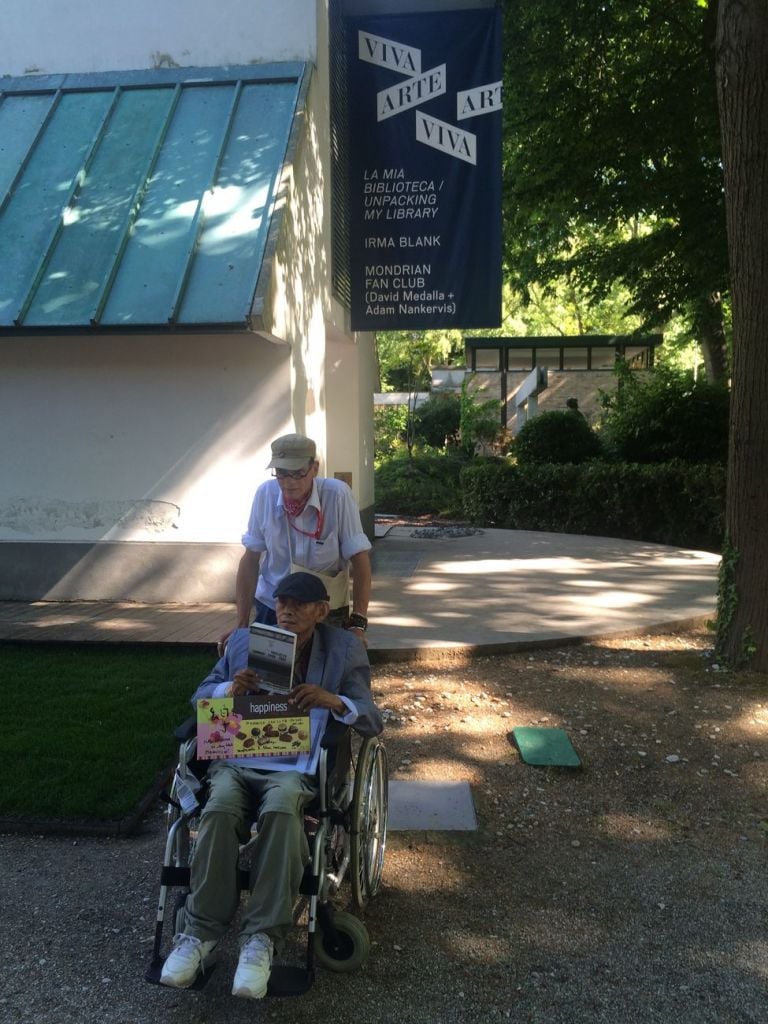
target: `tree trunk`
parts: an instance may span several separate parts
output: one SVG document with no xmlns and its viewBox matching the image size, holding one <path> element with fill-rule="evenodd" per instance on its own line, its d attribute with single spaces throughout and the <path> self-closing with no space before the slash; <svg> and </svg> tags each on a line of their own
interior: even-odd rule
<svg viewBox="0 0 768 1024">
<path fill-rule="evenodd" d="M 732 393 L 726 519 L 726 541 L 718 600 L 718 646 L 730 664 L 768 671 L 768 437 L 768 6 L 764 0 L 720 0 L 717 42 L 717 80 L 722 140 L 733 314 Z"/>
<path fill-rule="evenodd" d="M 694 327 L 700 344 L 708 382 L 725 385 L 728 379 L 728 363 L 723 319 L 722 302 L 718 295 L 703 297 L 696 310 Z"/>
</svg>

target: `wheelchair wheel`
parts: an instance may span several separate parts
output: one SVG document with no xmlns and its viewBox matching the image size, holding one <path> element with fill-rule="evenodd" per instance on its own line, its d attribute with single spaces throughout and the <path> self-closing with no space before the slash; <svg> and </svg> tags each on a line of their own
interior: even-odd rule
<svg viewBox="0 0 768 1024">
<path fill-rule="evenodd" d="M 370 939 L 364 924 L 351 914 L 343 911 L 338 911 L 332 916 L 336 935 L 335 941 L 324 932 L 319 922 L 316 934 L 315 955 L 317 960 L 325 969 L 338 973 L 355 972 L 366 962 L 370 949 Z"/>
<path fill-rule="evenodd" d="M 358 909 L 363 909 L 367 903 L 378 891 L 382 877 L 385 853 L 388 810 L 388 776 L 386 750 L 378 739 L 369 737 L 364 740 L 361 746 L 357 761 L 350 819 L 351 845 L 351 858 L 350 871 L 353 902 Z"/>
</svg>

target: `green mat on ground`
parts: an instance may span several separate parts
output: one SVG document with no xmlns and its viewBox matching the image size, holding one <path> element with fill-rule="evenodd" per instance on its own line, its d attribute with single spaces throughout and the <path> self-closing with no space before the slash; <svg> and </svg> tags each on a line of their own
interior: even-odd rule
<svg viewBox="0 0 768 1024">
<path fill-rule="evenodd" d="M 558 728 L 519 727 L 512 730 L 512 737 L 524 762 L 532 765 L 578 767 L 582 764 L 578 755 L 565 731 Z"/>
</svg>

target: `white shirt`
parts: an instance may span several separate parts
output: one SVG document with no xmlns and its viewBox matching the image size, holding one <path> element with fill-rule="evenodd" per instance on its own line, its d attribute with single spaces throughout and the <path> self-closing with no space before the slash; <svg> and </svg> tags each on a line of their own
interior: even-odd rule
<svg viewBox="0 0 768 1024">
<path fill-rule="evenodd" d="M 363 530 L 358 508 L 350 488 L 343 481 L 327 478 L 315 478 L 311 494 L 301 514 L 291 520 L 287 514 L 278 482 L 274 478 L 259 486 L 254 497 L 246 533 L 241 538 L 246 549 L 262 553 L 255 598 L 272 609 L 275 605 L 273 593 L 278 583 L 291 572 L 292 562 L 310 569 L 333 574 L 346 569 L 352 556 L 372 547 Z M 320 510 L 322 514 L 322 529 L 319 537 L 313 537 L 320 523 Z"/>
</svg>

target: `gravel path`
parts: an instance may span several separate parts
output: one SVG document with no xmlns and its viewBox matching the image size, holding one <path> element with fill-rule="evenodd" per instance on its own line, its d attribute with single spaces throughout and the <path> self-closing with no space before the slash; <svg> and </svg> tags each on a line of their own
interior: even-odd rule
<svg viewBox="0 0 768 1024">
<path fill-rule="evenodd" d="M 505 1021 L 556 1024 L 763 1024 L 768 1018 L 768 840 L 768 680 L 713 671 L 704 651 L 708 637 L 693 633 L 678 637 L 652 637 L 475 661 L 433 669 L 380 665 L 374 674 L 378 700 L 389 712 L 387 744 L 396 778 L 466 778 L 472 785 L 481 827 L 476 833 L 391 833 L 383 889 L 366 917 L 374 948 L 363 972 L 339 977 L 319 971 L 314 989 L 305 997 L 255 1005 L 228 995 L 235 955 L 229 941 L 221 965 L 202 992 L 175 992 L 142 981 L 151 950 L 162 830 L 160 812 L 152 812 L 139 835 L 122 840 L 0 835 L 0 899 L 5 967 L 0 996 L 0 1022 L 29 1024 L 196 1024 L 241 1021 L 438 1024 Z M 584 759 L 583 771 L 563 773 L 526 767 L 506 738 L 509 728 L 536 723 L 564 726 Z"/>
</svg>

